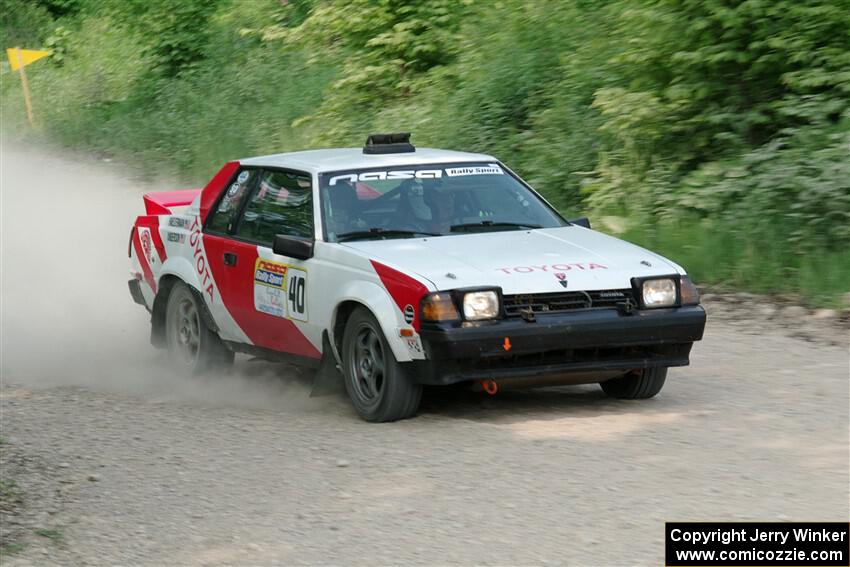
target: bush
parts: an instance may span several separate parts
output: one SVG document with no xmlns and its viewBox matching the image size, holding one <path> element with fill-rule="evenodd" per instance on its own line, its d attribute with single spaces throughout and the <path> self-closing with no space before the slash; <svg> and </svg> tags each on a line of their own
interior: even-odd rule
<svg viewBox="0 0 850 567">
<path fill-rule="evenodd" d="M 323 146 L 359 146 L 370 131 L 413 131 L 414 143 L 496 154 L 569 215 L 589 208 L 596 218 L 630 226 L 628 236 L 679 259 L 702 282 L 724 282 L 762 291 L 802 291 L 824 304 L 850 288 L 850 160 L 850 45 L 846 42 L 850 0 L 790 0 L 737 2 L 685 0 L 538 2 L 510 0 L 486 3 L 463 0 L 192 0 L 176 3 L 166 0 L 8 0 L 14 9 L 0 13 L 0 28 L 6 40 L 51 47 L 58 54 L 30 71 L 36 114 L 47 136 L 67 144 L 118 155 L 144 170 L 177 174 L 193 185 L 202 184 L 223 161 L 244 156 Z M 2 67 L 3 129 L 27 131 L 18 85 Z"/>
</svg>

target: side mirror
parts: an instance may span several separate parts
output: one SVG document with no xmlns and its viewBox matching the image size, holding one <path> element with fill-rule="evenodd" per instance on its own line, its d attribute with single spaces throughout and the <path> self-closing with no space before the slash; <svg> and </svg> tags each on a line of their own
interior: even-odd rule
<svg viewBox="0 0 850 567">
<path fill-rule="evenodd" d="M 314 240 L 298 237 L 286 235 L 276 235 L 274 239 L 272 248 L 274 253 L 280 255 L 302 260 L 310 259 L 313 255 L 314 245 Z"/>
<path fill-rule="evenodd" d="M 568 223 L 590 229 L 591 227 L 589 219 L 586 217 L 582 217 L 574 219 L 568 219 Z"/>
</svg>

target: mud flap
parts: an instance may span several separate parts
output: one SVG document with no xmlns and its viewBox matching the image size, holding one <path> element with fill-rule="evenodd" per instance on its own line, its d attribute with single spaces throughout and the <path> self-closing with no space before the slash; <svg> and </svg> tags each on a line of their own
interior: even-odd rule
<svg viewBox="0 0 850 567">
<path fill-rule="evenodd" d="M 323 332 L 323 355 L 318 368 L 313 379 L 310 397 L 314 397 L 330 395 L 345 392 L 343 380 L 343 375 L 338 367 L 328 336 L 328 332 Z"/>
</svg>

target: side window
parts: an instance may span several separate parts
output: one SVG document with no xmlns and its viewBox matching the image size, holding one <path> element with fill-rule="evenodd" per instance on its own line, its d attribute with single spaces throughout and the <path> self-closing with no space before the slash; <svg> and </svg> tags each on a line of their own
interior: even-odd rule
<svg viewBox="0 0 850 567">
<path fill-rule="evenodd" d="M 277 233 L 308 238 L 314 235 L 311 178 L 306 174 L 278 171 L 263 171 L 256 189 L 250 197 L 238 226 L 236 235 L 270 246 Z"/>
<path fill-rule="evenodd" d="M 207 224 L 206 229 L 211 232 L 224 233 L 228 233 L 232 228 L 235 222 L 242 203 L 253 185 L 256 178 L 259 174 L 258 170 L 245 169 L 239 172 L 236 178 L 227 188 L 225 194 L 220 201 L 217 208 Z"/>
</svg>

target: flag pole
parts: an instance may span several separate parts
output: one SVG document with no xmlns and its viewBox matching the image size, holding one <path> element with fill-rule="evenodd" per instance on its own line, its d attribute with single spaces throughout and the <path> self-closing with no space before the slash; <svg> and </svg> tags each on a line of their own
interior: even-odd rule
<svg viewBox="0 0 850 567">
<path fill-rule="evenodd" d="M 24 68 L 25 66 L 20 47 L 15 47 L 19 66 L 19 70 L 22 83 L 23 91 L 28 119 L 31 127 L 34 127 L 34 123 L 33 112 L 30 97 L 30 93 L 26 74 Z"/>
</svg>

